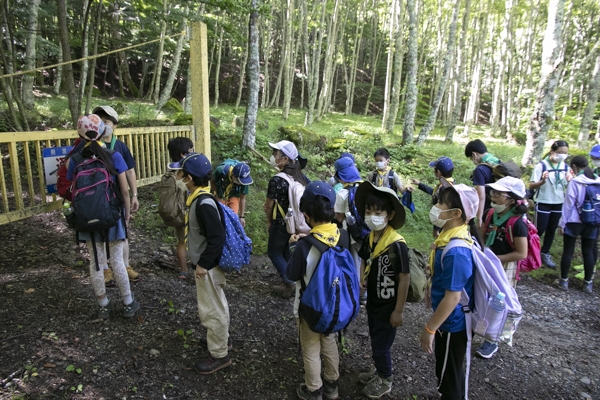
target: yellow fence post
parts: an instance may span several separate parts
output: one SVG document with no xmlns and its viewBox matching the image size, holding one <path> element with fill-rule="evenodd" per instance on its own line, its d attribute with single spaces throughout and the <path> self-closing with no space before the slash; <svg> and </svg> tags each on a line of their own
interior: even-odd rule
<svg viewBox="0 0 600 400">
<path fill-rule="evenodd" d="M 209 92 L 207 30 L 206 24 L 202 22 L 196 21 L 191 24 L 190 53 L 191 77 L 192 101 L 192 109 L 193 123 L 196 135 L 195 151 L 204 153 L 211 160 L 210 131 L 209 98 Z"/>
</svg>

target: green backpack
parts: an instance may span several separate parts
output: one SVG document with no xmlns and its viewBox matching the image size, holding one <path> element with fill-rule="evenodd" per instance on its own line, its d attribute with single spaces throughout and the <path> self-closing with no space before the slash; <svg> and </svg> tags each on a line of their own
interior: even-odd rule
<svg viewBox="0 0 600 400">
<path fill-rule="evenodd" d="M 409 248 L 408 253 L 409 258 L 410 280 L 410 284 L 406 301 L 409 302 L 419 302 L 423 300 L 425 296 L 425 288 L 428 279 L 426 272 L 428 265 L 427 261 L 422 253 L 418 250 L 414 248 Z M 396 244 L 396 251 L 389 254 L 391 259 L 395 258 L 400 252 L 398 241 Z"/>
</svg>

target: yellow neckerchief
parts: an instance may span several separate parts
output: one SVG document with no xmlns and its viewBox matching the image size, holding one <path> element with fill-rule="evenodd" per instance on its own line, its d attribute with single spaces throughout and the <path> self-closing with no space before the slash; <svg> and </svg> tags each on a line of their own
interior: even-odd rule
<svg viewBox="0 0 600 400">
<path fill-rule="evenodd" d="M 433 191 L 433 196 L 435 196 L 438 192 L 441 187 L 441 182 L 439 182 L 435 187 Z M 452 185 L 454 184 L 454 179 L 451 177 L 447 178 L 444 178 L 446 181 Z"/>
<path fill-rule="evenodd" d="M 388 165 L 387 167 L 382 170 L 377 170 L 376 185 L 378 187 L 387 187 L 384 183 L 387 178 L 388 174 L 391 169 L 392 168 Z"/>
<path fill-rule="evenodd" d="M 363 180 L 358 180 L 360 181 L 357 181 L 349 183 L 345 183 L 343 184 L 343 188 L 345 189 L 349 187 L 354 187 L 354 186 L 359 184 L 363 182 Z"/>
<path fill-rule="evenodd" d="M 224 191 L 223 198 L 227 200 L 230 196 L 230 194 L 234 186 L 233 181 L 233 166 L 230 166 L 229 169 L 227 176 L 229 182 L 227 186 Z"/>
<path fill-rule="evenodd" d="M 210 186 L 205 186 L 207 187 L 197 187 L 188 197 L 186 201 L 186 206 L 189 208 L 193 202 L 196 198 L 203 194 L 210 194 Z M 186 212 L 185 215 L 185 237 L 186 249 L 187 247 L 188 232 L 189 222 L 189 216 L 190 212 Z"/>
<path fill-rule="evenodd" d="M 369 243 L 369 248 L 372 249 L 370 254 L 369 261 L 368 259 L 365 266 L 365 270 L 363 274 L 363 281 L 366 281 L 370 272 L 372 261 L 387 250 L 393 243 L 398 241 L 406 243 L 405 239 L 399 234 L 388 224 L 384 231 L 381 235 L 373 250 L 374 232 L 371 232 L 368 237 Z"/>
<path fill-rule="evenodd" d="M 457 227 L 446 230 L 442 230 L 439 235 L 435 241 L 430 254 L 429 259 L 429 264 L 431 269 L 431 273 L 433 276 L 434 268 L 435 252 L 437 248 L 445 247 L 449 243 L 451 239 L 458 238 L 463 239 L 470 244 L 474 243 L 469 232 L 468 225 L 464 224 Z"/>
<path fill-rule="evenodd" d="M 338 229 L 336 224 L 330 223 L 326 223 L 313 227 L 309 232 L 317 239 L 330 247 L 334 247 L 338 242 L 340 235 L 339 229 Z"/>
</svg>

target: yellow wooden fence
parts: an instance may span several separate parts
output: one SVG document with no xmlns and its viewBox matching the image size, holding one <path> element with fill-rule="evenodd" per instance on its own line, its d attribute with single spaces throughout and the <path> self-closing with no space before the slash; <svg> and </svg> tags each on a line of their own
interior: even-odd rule
<svg viewBox="0 0 600 400">
<path fill-rule="evenodd" d="M 0 194 L 1 198 L 0 225 L 4 224 L 60 208 L 63 200 L 56 194 L 47 194 L 43 157 L 43 149 L 70 145 L 77 136 L 76 130 L 65 130 L 61 131 L 0 133 Z M 143 186 L 157 182 L 166 171 L 166 165 L 170 160 L 167 147 L 168 141 L 175 137 L 182 136 L 190 138 L 193 142 L 197 142 L 194 126 L 173 126 L 166 127 L 119 128 L 115 131 L 117 138 L 125 142 L 131 151 L 136 162 L 137 186 Z"/>
</svg>

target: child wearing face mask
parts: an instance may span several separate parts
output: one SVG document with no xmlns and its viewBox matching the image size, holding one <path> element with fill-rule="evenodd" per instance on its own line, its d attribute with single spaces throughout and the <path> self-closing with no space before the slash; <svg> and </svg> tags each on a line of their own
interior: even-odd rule
<svg viewBox="0 0 600 400">
<path fill-rule="evenodd" d="M 188 137 L 177 137 L 169 140 L 167 147 L 172 162 L 178 162 L 193 151 L 193 142 Z M 174 227 L 175 232 L 175 236 L 177 240 L 177 261 L 180 271 L 178 277 L 179 279 L 184 280 L 188 278 L 184 225 Z M 176 172 L 168 170 L 165 174 L 165 176 L 175 176 L 175 184 L 181 193 L 184 193 L 183 198 L 184 202 L 182 207 L 185 207 L 185 201 L 187 198 L 188 190 L 184 182 L 176 177 Z"/>
<path fill-rule="evenodd" d="M 407 190 L 412 191 L 412 187 L 404 187 L 400 178 L 396 172 L 392 170 L 389 165 L 390 159 L 390 152 L 385 148 L 378 148 L 374 154 L 374 158 L 376 166 L 376 170 L 369 173 L 367 179 L 370 182 L 377 187 L 385 187 L 389 188 L 396 193 L 399 192 L 403 195 Z"/>
<path fill-rule="evenodd" d="M 244 217 L 246 205 L 246 197 L 249 192 L 249 187 L 253 182 L 250 172 L 250 167 L 245 163 L 234 160 L 228 159 L 215 168 L 212 175 L 211 185 L 220 202 L 226 205 L 234 211 L 239 217 L 241 223 L 244 228 L 246 226 Z"/>
<path fill-rule="evenodd" d="M 390 350 L 395 338 L 397 327 L 403 325 L 403 311 L 410 283 L 410 274 L 408 254 L 408 248 L 404 239 L 396 230 L 402 227 L 405 221 L 405 211 L 395 192 L 388 188 L 376 187 L 369 182 L 362 182 L 356 192 L 356 204 L 359 214 L 372 231 L 365 239 L 359 253 L 361 258 L 360 281 L 362 291 L 368 293 L 366 306 L 373 361 L 376 366 L 369 371 L 357 374 L 359 381 L 366 385 L 362 392 L 369 398 L 377 399 L 390 392 L 393 380 L 393 374 Z"/>
<path fill-rule="evenodd" d="M 526 259 L 528 250 L 528 229 L 524 218 L 527 211 L 526 190 L 522 180 L 510 176 L 499 179 L 497 182 L 485 185 L 490 188 L 491 203 L 492 209 L 489 210 L 482 228 L 482 233 L 485 238 L 485 243 L 497 256 L 502 263 L 509 282 L 512 286 L 516 287 L 516 277 L 518 265 L 518 261 Z M 497 343 L 486 341 L 476 350 L 476 354 L 483 358 L 491 358 L 498 348 Z M 509 241 L 509 235 L 512 236 L 513 248 Z"/>
<path fill-rule="evenodd" d="M 554 269 L 556 266 L 549 252 L 555 236 L 555 232 L 561 217 L 562 207 L 568 181 L 572 178 L 568 166 L 565 161 L 568 156 L 568 143 L 562 140 L 559 140 L 554 142 L 548 155 L 544 157 L 542 161 L 536 165 L 532 173 L 529 185 L 529 190 L 536 190 L 533 199 L 536 203 L 535 207 L 536 217 L 536 226 L 540 237 L 544 236 L 544 240 L 541 249 L 541 257 L 544 264 L 548 267 Z"/>
<path fill-rule="evenodd" d="M 473 298 L 474 265 L 470 246 L 474 244 L 473 237 L 478 241 L 480 247 L 483 248 L 483 242 L 474 221 L 478 209 L 479 199 L 476 190 L 463 184 L 451 186 L 442 178 L 443 188 L 440 193 L 438 201 L 430 210 L 430 221 L 436 226 L 442 229 L 434 244 L 429 263 L 432 269 L 430 300 L 434 313 L 425 324 L 420 336 L 421 347 L 427 353 L 435 353 L 436 366 L 435 370 L 438 381 L 438 391 L 443 399 L 465 399 L 467 378 L 463 366 L 468 343 L 464 308 L 459 303 L 464 289 L 469 298 Z M 442 260 L 444 249 L 453 239 L 466 241 L 469 247 L 459 246 L 449 249 Z"/>
<path fill-rule="evenodd" d="M 577 237 L 581 236 L 581 248 L 584 264 L 584 280 L 583 291 L 590 294 L 592 291 L 595 262 L 594 257 L 594 243 L 597 239 L 598 233 L 598 228 L 593 226 L 582 223 L 580 216 L 580 211 L 586 198 L 586 187 L 593 185 L 600 185 L 600 180 L 588 166 L 587 158 L 581 156 L 574 156 L 571 161 L 571 168 L 575 176 L 569 183 L 565 200 L 563 204 L 562 213 L 562 217 L 559 224 L 559 228 L 564 235 L 564 242 L 563 253 L 561 261 L 561 278 L 559 281 L 559 289 L 568 290 L 568 275 L 571 265 L 573 254 L 575 249 Z"/>
</svg>

